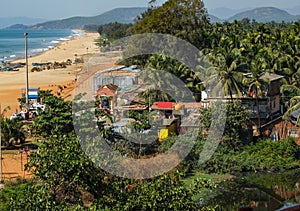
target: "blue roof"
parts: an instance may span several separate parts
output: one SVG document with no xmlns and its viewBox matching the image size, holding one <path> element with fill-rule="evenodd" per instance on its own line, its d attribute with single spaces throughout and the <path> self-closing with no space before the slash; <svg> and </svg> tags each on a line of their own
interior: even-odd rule
<svg viewBox="0 0 300 211">
<path fill-rule="evenodd" d="M 300 114 L 300 109 L 297 110 L 291 113 L 291 117 L 292 116 L 296 118 L 298 118 Z"/>
</svg>

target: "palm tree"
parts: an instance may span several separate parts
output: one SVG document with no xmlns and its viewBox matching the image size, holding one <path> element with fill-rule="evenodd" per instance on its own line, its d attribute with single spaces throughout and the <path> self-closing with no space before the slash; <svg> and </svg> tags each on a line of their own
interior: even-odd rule
<svg viewBox="0 0 300 211">
<path fill-rule="evenodd" d="M 146 66 L 148 68 L 152 70 L 162 70 L 167 72 L 175 76 L 179 79 L 195 94 L 202 93 L 200 92 L 204 89 L 203 88 L 200 78 L 200 73 L 196 73 L 192 71 L 186 66 L 178 61 L 175 60 L 162 54 L 158 55 L 154 55 L 150 57 Z M 150 79 L 155 82 L 156 85 L 160 79 L 158 78 L 156 79 Z M 180 94 L 180 89 L 177 89 L 177 87 L 174 87 L 174 90 L 177 90 L 177 94 Z M 167 85 L 171 85 L 175 82 L 169 81 L 171 82 Z M 155 73 L 151 73 L 151 74 L 146 77 L 148 77 L 154 74 Z"/>
<path fill-rule="evenodd" d="M 170 58 L 166 57 L 163 55 L 153 55 L 148 60 L 146 65 L 149 69 L 142 72 L 141 72 L 139 76 L 142 81 L 148 86 L 146 90 L 141 93 L 140 94 L 141 97 L 145 97 L 149 102 L 147 103 L 151 104 L 152 102 L 159 101 L 169 101 L 173 99 L 168 95 L 168 93 L 162 91 L 166 86 L 166 84 L 170 84 L 171 86 L 172 82 L 171 81 L 167 82 L 166 80 L 171 80 L 165 76 L 169 76 L 168 74 L 164 74 L 161 71 L 166 71 L 166 72 L 170 71 L 170 67 L 172 66 L 172 61 Z M 162 79 L 162 73 L 163 77 Z"/>
<path fill-rule="evenodd" d="M 265 24 L 259 24 L 258 28 L 253 34 L 253 38 L 252 42 L 255 44 L 257 44 L 266 45 L 270 40 L 271 31 L 270 30 Z"/>
<path fill-rule="evenodd" d="M 296 109 L 300 109 L 300 90 L 299 86 L 289 85 L 283 85 L 281 88 L 281 93 L 286 93 L 290 96 L 288 96 L 289 99 L 287 103 L 286 104 L 288 108 L 286 112 L 284 113 L 283 118 L 286 119 L 292 112 L 298 110 Z"/>
<path fill-rule="evenodd" d="M 229 95 L 232 101 L 233 99 L 233 95 L 236 94 L 240 97 L 242 95 L 243 85 L 242 87 L 243 72 L 246 68 L 247 65 L 242 61 L 241 53 L 239 49 L 235 48 L 232 48 L 232 44 L 230 39 L 223 37 L 223 41 L 222 48 L 220 47 L 216 50 L 209 54 L 209 58 L 211 59 L 212 63 L 215 67 L 216 72 L 209 76 L 205 83 L 207 85 L 211 85 L 215 83 L 213 93 L 214 93 L 221 89 L 223 90 L 224 95 Z"/>
<path fill-rule="evenodd" d="M 259 133 L 261 133 L 261 121 L 259 105 L 259 98 L 264 90 L 264 87 L 268 86 L 269 82 L 269 80 L 262 77 L 265 73 L 265 71 L 264 70 L 260 68 L 260 63 L 254 62 L 252 64 L 252 72 L 251 77 L 247 78 L 244 78 L 243 83 L 244 84 L 248 86 L 248 93 L 251 93 L 249 92 L 254 91 L 255 95 L 256 105 L 257 112 L 258 124 Z"/>
</svg>

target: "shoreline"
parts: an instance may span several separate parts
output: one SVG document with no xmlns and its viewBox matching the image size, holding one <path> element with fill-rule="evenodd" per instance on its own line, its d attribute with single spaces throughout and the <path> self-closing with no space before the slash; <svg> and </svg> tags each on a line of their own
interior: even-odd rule
<svg viewBox="0 0 300 211">
<path fill-rule="evenodd" d="M 83 30 L 79 29 L 75 29 L 77 30 L 71 30 L 77 33 L 74 34 L 81 34 L 79 35 L 72 35 L 70 39 L 66 40 L 62 40 L 54 45 L 52 48 L 48 48 L 48 49 L 37 53 L 33 55 L 29 55 L 28 57 L 28 61 L 30 59 L 36 59 L 50 51 L 56 50 L 57 49 L 61 49 L 59 48 L 69 42 L 76 40 L 76 38 L 80 37 L 89 36 L 89 34 L 97 34 L 95 33 L 87 32 Z M 18 63 L 26 61 L 25 60 L 25 55 L 24 57 L 13 59 L 8 62 L 14 63 Z M 29 47 L 30 49 L 30 46 Z M 30 63 L 29 64 L 30 66 Z"/>
<path fill-rule="evenodd" d="M 75 30 L 82 34 L 82 36 L 74 36 L 72 39 L 63 41 L 59 43 L 53 48 L 31 57 L 28 58 L 28 62 L 29 88 L 35 87 L 39 87 L 44 90 L 47 89 L 55 92 L 59 86 L 67 87 L 64 90 L 68 96 L 72 96 L 72 91 L 75 86 L 74 82 L 76 77 L 82 70 L 86 64 L 90 56 L 100 52 L 94 41 L 99 37 L 99 33 L 91 33 L 80 30 Z M 17 98 L 21 98 L 22 89 L 26 83 L 26 76 L 25 78 L 26 66 L 18 68 L 20 70 L 15 72 L 3 71 L 0 72 L 0 101 L 2 110 L 8 106 L 11 108 L 6 114 L 7 118 L 18 110 L 20 112 L 19 104 Z M 63 62 L 69 59 L 73 62 L 76 57 L 83 58 L 83 63 L 79 63 L 68 65 L 64 68 L 46 69 L 39 72 L 31 72 L 32 68 L 33 68 L 32 63 L 48 62 Z M 22 59 L 16 59 L 10 63 L 25 63 L 25 58 Z"/>
<path fill-rule="evenodd" d="M 70 35 L 67 35 L 56 38 L 53 37 L 53 40 L 49 39 L 49 41 L 48 39 L 49 45 L 46 47 L 41 44 L 38 48 L 36 45 L 36 48 L 30 48 L 30 44 L 29 43 L 28 49 L 28 58 L 37 56 L 58 46 L 63 42 L 72 40 L 76 37 L 80 36 L 84 36 L 86 32 L 84 30 L 78 29 L 71 29 L 73 30 L 68 30 L 70 31 Z M 17 50 L 16 52 L 11 52 L 11 54 L 9 55 L 2 56 L 0 59 L 0 61 L 2 61 L 10 63 L 14 63 L 15 61 L 24 60 L 25 60 L 25 52 L 22 52 L 20 55 L 20 51 Z M 30 43 L 30 40 L 31 38 L 29 37 L 28 39 Z M 27 31 L 30 35 L 30 31 L 31 30 Z M 35 39 L 34 36 L 32 39 Z M 22 32 L 24 31 L 22 30 L 21 30 Z M 47 39 L 47 37 L 44 38 Z M 24 43 L 21 44 L 24 45 Z M 42 40 L 45 41 L 47 40 Z"/>
</svg>

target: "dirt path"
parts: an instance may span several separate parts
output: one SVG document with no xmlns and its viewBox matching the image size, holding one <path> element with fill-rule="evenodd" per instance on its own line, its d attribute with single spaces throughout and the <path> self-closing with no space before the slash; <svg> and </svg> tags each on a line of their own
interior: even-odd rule
<svg viewBox="0 0 300 211">
<path fill-rule="evenodd" d="M 18 152 L 20 153 L 6 154 L 2 154 L 2 177 L 4 181 L 5 181 L 18 178 L 19 177 L 21 177 L 25 179 L 31 178 L 32 176 L 31 172 L 27 171 L 25 171 L 24 166 L 28 161 L 28 159 L 29 153 L 28 153 Z"/>
</svg>

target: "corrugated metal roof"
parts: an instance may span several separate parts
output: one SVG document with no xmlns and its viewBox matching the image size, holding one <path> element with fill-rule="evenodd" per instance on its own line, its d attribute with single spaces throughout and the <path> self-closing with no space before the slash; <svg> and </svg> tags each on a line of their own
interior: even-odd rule
<svg viewBox="0 0 300 211">
<path fill-rule="evenodd" d="M 279 80 L 279 79 L 283 78 L 283 76 L 272 73 L 270 73 L 266 72 L 265 74 L 260 77 L 263 79 L 267 79 L 271 81 Z"/>
<path fill-rule="evenodd" d="M 291 117 L 292 116 L 296 118 L 298 118 L 300 114 L 300 109 L 297 110 L 291 113 Z"/>
</svg>

